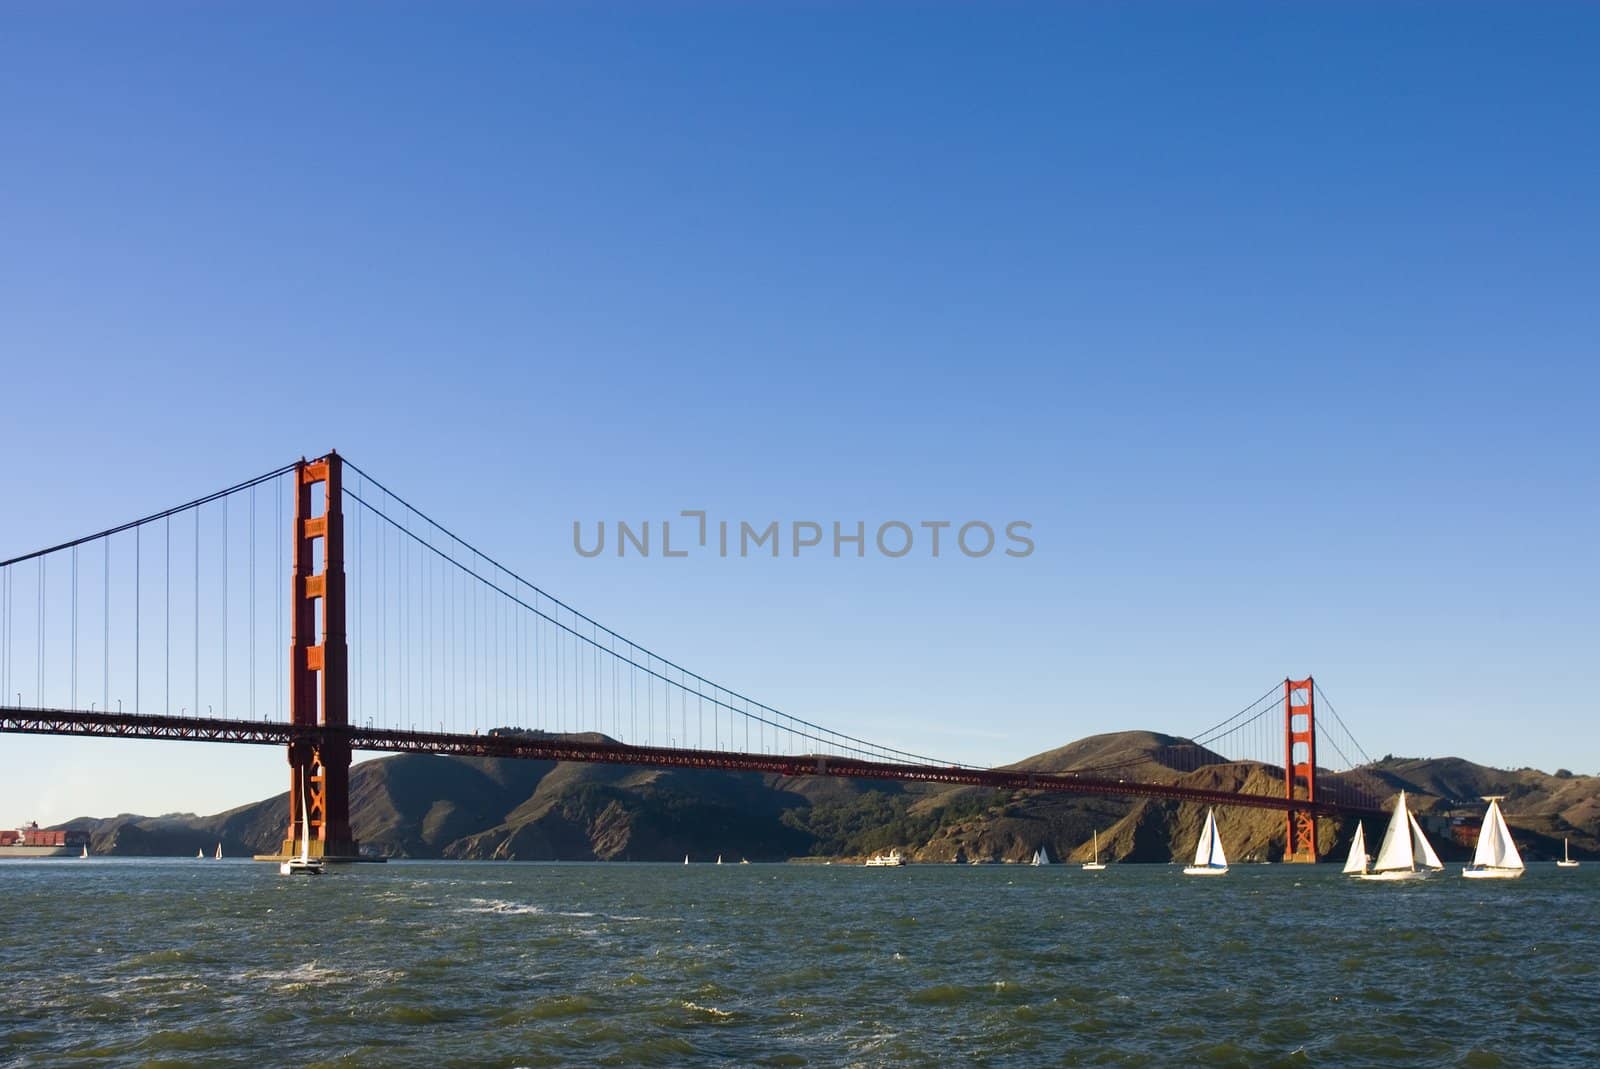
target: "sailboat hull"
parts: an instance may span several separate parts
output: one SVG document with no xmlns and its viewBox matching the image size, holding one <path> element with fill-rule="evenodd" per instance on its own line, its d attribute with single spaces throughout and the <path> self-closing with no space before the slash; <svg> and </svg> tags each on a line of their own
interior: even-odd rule
<svg viewBox="0 0 1600 1069">
<path fill-rule="evenodd" d="M 1103 871 L 1107 866 L 1103 863 L 1090 862 L 1092 863 L 1085 863 L 1080 867 L 1085 871 Z"/>
<path fill-rule="evenodd" d="M 1357 877 L 1363 880 L 1379 882 L 1388 882 L 1411 881 L 1426 879 L 1432 874 L 1430 870 L 1396 870 L 1390 871 L 1358 873 Z"/>
<path fill-rule="evenodd" d="M 1196 866 L 1188 866 L 1183 870 L 1183 874 L 1187 876 L 1222 876 L 1227 874 L 1228 870 L 1226 867 Z"/>
<path fill-rule="evenodd" d="M 295 860 L 282 862 L 279 867 L 280 875 L 290 876 L 295 875 L 321 875 L 324 871 L 324 864 L 319 860 L 307 861 Z"/>
<path fill-rule="evenodd" d="M 1579 862 L 1574 860 L 1562 860 L 1556 862 L 1557 867 L 1564 868 L 1575 868 L 1579 866 Z"/>
<path fill-rule="evenodd" d="M 1523 875 L 1523 869 L 1497 868 L 1486 867 L 1480 868 L 1467 867 L 1462 872 L 1462 876 L 1469 879 L 1516 879 Z"/>
</svg>

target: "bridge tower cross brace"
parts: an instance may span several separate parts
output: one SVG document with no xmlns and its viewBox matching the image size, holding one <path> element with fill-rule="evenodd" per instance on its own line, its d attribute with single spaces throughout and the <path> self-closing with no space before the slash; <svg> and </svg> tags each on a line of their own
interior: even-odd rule
<svg viewBox="0 0 1600 1069">
<path fill-rule="evenodd" d="M 357 858 L 360 849 L 349 827 L 349 770 L 351 762 L 348 728 L 348 650 L 346 624 L 346 588 L 342 499 L 342 459 L 333 451 L 326 457 L 296 463 L 291 591 L 292 625 L 289 656 L 290 722 L 296 733 L 287 750 L 291 774 L 288 826 L 282 854 L 297 854 L 300 848 L 302 791 L 306 794 L 311 856 Z M 313 514 L 315 486 L 323 487 L 321 514 Z"/>
<path fill-rule="evenodd" d="M 1304 680 L 1284 680 L 1285 748 L 1285 797 L 1290 801 L 1315 802 L 1316 770 L 1313 676 Z M 1286 815 L 1287 831 L 1284 862 L 1314 862 L 1318 860 L 1315 815 L 1310 809 L 1289 808 Z"/>
</svg>

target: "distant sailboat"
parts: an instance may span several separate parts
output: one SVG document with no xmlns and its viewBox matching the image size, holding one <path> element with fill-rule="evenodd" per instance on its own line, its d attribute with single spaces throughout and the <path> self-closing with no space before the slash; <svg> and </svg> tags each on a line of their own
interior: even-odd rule
<svg viewBox="0 0 1600 1069">
<path fill-rule="evenodd" d="M 86 843 L 83 847 L 80 859 L 86 859 L 90 857 Z M 1576 861 L 1571 864 L 1576 864 Z"/>
<path fill-rule="evenodd" d="M 197 849 L 196 859 L 201 859 L 202 861 L 205 857 L 203 849 Z"/>
<path fill-rule="evenodd" d="M 1558 867 L 1567 868 L 1573 868 L 1578 867 L 1579 862 L 1570 858 L 1568 839 L 1564 838 L 1563 859 L 1556 863 Z"/>
<path fill-rule="evenodd" d="M 1443 866 L 1416 819 L 1406 807 L 1406 793 L 1401 791 L 1376 859 L 1370 870 L 1358 875 L 1362 880 L 1391 881 L 1421 879 L 1434 872 L 1443 870 Z"/>
<path fill-rule="evenodd" d="M 1524 873 L 1524 864 L 1497 802 L 1504 796 L 1484 796 L 1489 805 L 1479 836 L 1473 862 L 1463 870 L 1462 875 L 1467 878 L 1480 879 L 1515 879 Z"/>
<path fill-rule="evenodd" d="M 1050 864 L 1050 859 L 1047 850 L 1042 844 L 1037 850 L 1031 861 L 1031 865 L 1036 866 L 1042 866 Z"/>
<path fill-rule="evenodd" d="M 1097 871 L 1104 870 L 1106 866 L 1098 861 L 1098 834 L 1097 829 L 1093 832 L 1094 844 L 1094 856 L 1091 862 L 1085 863 L 1081 866 L 1084 871 Z"/>
<path fill-rule="evenodd" d="M 716 865 L 723 865 L 723 857 L 719 854 L 716 860 Z"/>
<path fill-rule="evenodd" d="M 219 860 L 223 859 L 222 845 L 219 840 L 215 850 L 214 859 Z"/>
<path fill-rule="evenodd" d="M 689 856 L 687 853 L 684 858 L 683 864 L 687 866 L 690 862 Z"/>
<path fill-rule="evenodd" d="M 1364 834 L 1364 824 L 1358 821 L 1357 830 L 1351 844 L 1350 851 L 1342 872 L 1347 875 L 1363 875 L 1368 872 L 1371 859 L 1367 853 Z"/>
<path fill-rule="evenodd" d="M 1197 876 L 1218 876 L 1226 874 L 1228 870 L 1228 864 L 1215 820 L 1214 809 L 1208 809 L 1207 819 L 1198 843 L 1193 864 L 1183 869 L 1184 875 Z"/>
</svg>

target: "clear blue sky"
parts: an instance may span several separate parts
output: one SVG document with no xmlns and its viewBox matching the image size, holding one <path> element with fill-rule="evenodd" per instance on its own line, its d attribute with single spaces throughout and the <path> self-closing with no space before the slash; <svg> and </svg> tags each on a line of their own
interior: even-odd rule
<svg viewBox="0 0 1600 1069">
<path fill-rule="evenodd" d="M 659 651 L 786 710 L 892 743 L 974 761 L 1005 762 L 1100 730 L 1205 728 L 1286 675 L 1314 672 L 1367 749 L 1600 772 L 1595 695 L 1600 200 L 1598 10 L 1584 5 L 696 5 L 347 6 L 268 15 L 207 7 L 8 10 L 0 51 L 0 558 L 158 509 L 301 455 L 338 448 L 557 594 Z M 696 506 L 733 518 L 1031 520 L 1038 550 L 1025 561 L 582 560 L 571 550 L 571 520 L 660 518 Z M 283 787 L 283 756 L 269 750 L 3 737 L 0 820 L 233 806 Z"/>
</svg>

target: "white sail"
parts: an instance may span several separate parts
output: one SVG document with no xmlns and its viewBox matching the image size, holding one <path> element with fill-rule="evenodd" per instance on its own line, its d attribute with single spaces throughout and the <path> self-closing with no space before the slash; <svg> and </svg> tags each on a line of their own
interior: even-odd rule
<svg viewBox="0 0 1600 1069">
<path fill-rule="evenodd" d="M 1227 868 L 1228 862 L 1224 852 L 1222 841 L 1216 825 L 1214 813 L 1208 813 L 1208 818 L 1211 830 L 1211 848 L 1208 863 L 1212 868 Z"/>
<path fill-rule="evenodd" d="M 1216 834 L 1213 810 L 1208 810 L 1208 816 L 1198 841 L 1192 866 L 1199 867 L 1206 867 L 1209 863 L 1212 847 Z"/>
<path fill-rule="evenodd" d="M 1473 863 L 1475 867 L 1523 870 L 1524 865 L 1496 799 L 1491 802 L 1481 829 Z"/>
<path fill-rule="evenodd" d="M 1410 817 L 1406 807 L 1405 792 L 1401 791 L 1372 870 L 1376 872 L 1412 870 L 1416 867 Z"/>
<path fill-rule="evenodd" d="M 309 810 L 304 774 L 302 770 L 301 782 L 302 822 L 301 850 L 299 859 L 302 864 L 309 863 L 310 843 Z"/>
<path fill-rule="evenodd" d="M 1214 810 L 1208 810 L 1206 822 L 1198 842 L 1192 868 L 1227 868 L 1227 861 L 1214 816 Z"/>
<path fill-rule="evenodd" d="M 1492 806 L 1495 814 L 1498 834 L 1501 840 L 1500 850 L 1503 857 L 1502 866 L 1507 868 L 1520 869 L 1525 867 L 1519 851 L 1512 836 L 1507 823 L 1497 804 Z"/>
<path fill-rule="evenodd" d="M 1472 864 L 1477 867 L 1501 867 L 1503 859 L 1503 852 L 1495 824 L 1495 819 L 1498 815 L 1497 805 L 1492 801 L 1481 827 Z"/>
<path fill-rule="evenodd" d="M 1050 864 L 1050 858 L 1045 847 L 1041 845 L 1037 850 L 1033 860 L 1033 865 L 1040 866 Z"/>
<path fill-rule="evenodd" d="M 1365 873 L 1368 868 L 1364 835 L 1364 825 L 1359 821 L 1357 830 L 1351 844 L 1349 855 L 1343 869 L 1344 874 Z"/>
<path fill-rule="evenodd" d="M 1442 870 L 1444 866 L 1431 846 L 1415 816 L 1408 814 L 1412 837 L 1412 847 L 1414 854 L 1419 855 L 1423 865 L 1431 869 Z"/>
</svg>

